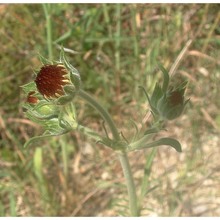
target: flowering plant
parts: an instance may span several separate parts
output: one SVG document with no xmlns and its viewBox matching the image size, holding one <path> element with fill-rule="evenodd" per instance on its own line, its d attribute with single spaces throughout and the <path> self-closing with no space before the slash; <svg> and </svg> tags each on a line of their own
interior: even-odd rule
<svg viewBox="0 0 220 220">
<path fill-rule="evenodd" d="M 169 89 L 169 75 L 160 63 L 159 66 L 163 73 L 164 79 L 162 87 L 157 83 L 151 97 L 147 94 L 146 90 L 142 87 L 151 108 L 151 111 L 154 117 L 154 125 L 129 143 L 118 130 L 112 118 L 102 105 L 101 105 L 90 95 L 81 88 L 81 80 L 79 72 L 68 62 L 62 49 L 60 54 L 60 58 L 59 62 L 50 62 L 41 56 L 42 66 L 37 72 L 35 80 L 23 86 L 23 89 L 27 96 L 27 100 L 24 106 L 26 110 L 26 114 L 29 119 L 43 126 L 46 131 L 40 136 L 31 138 L 25 145 L 26 148 L 31 142 L 40 138 L 57 135 L 61 135 L 68 132 L 75 131 L 81 132 L 108 147 L 116 151 L 119 157 L 126 181 L 128 191 L 130 214 L 133 216 L 140 216 L 141 206 L 140 202 L 146 192 L 143 191 L 138 199 L 127 155 L 127 152 L 151 148 L 162 145 L 168 145 L 174 148 L 176 151 L 181 152 L 181 146 L 178 141 L 169 137 L 165 137 L 152 142 L 151 138 L 153 134 L 157 133 L 163 129 L 163 122 L 167 120 L 172 120 L 180 116 L 189 100 L 185 101 L 184 95 L 186 87 L 186 82 L 176 88 Z M 74 102 L 75 98 L 81 98 L 97 110 L 111 130 L 112 137 L 111 139 L 106 130 L 104 136 L 78 123 Z"/>
</svg>

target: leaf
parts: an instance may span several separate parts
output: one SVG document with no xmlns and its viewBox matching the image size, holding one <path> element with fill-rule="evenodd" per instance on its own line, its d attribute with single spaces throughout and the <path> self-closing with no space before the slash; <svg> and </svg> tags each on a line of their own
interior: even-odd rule
<svg viewBox="0 0 220 220">
<path fill-rule="evenodd" d="M 27 94 L 32 91 L 36 91 L 37 90 L 36 85 L 34 81 L 31 82 L 26 84 L 21 86 L 21 87 L 26 94 Z"/>
<path fill-rule="evenodd" d="M 153 127 L 155 128 L 151 128 L 145 131 L 144 135 L 147 135 L 159 132 L 160 130 L 162 130 L 157 127 Z"/>
<path fill-rule="evenodd" d="M 166 92 L 169 84 L 169 76 L 168 71 L 164 68 L 162 64 L 158 62 L 158 66 L 162 72 L 164 76 L 164 80 L 162 89 L 164 93 Z"/>
<path fill-rule="evenodd" d="M 58 44 L 59 43 L 67 39 L 72 36 L 73 29 L 72 31 L 72 29 L 66 32 L 54 41 L 54 43 Z"/>
<path fill-rule="evenodd" d="M 159 100 L 163 95 L 163 92 L 160 85 L 159 86 L 157 82 L 156 84 L 151 97 L 151 107 L 154 113 L 157 113 L 157 104 Z"/>
<path fill-rule="evenodd" d="M 146 97 L 150 106 L 151 106 L 151 102 L 149 97 L 144 87 L 142 86 L 138 86 L 139 88 L 143 90 Z"/>
<path fill-rule="evenodd" d="M 53 62 L 47 59 L 40 54 L 38 54 L 38 57 L 42 65 L 53 64 Z"/>
<path fill-rule="evenodd" d="M 30 145 L 30 144 L 34 142 L 42 139 L 47 137 L 56 136 L 62 135 L 68 132 L 70 130 L 67 130 L 59 133 L 56 133 L 54 130 L 54 133 L 46 134 L 46 131 L 43 135 L 39 136 L 36 136 L 31 138 L 25 143 L 23 147 L 25 148 Z"/>
<path fill-rule="evenodd" d="M 144 145 L 140 145 L 132 148 L 129 148 L 129 151 L 137 150 L 141 150 L 142 149 L 155 147 L 163 145 L 168 145 L 174 148 L 176 151 L 181 152 L 182 152 L 181 145 L 176 139 L 170 138 L 162 138 L 158 140 Z"/>
</svg>

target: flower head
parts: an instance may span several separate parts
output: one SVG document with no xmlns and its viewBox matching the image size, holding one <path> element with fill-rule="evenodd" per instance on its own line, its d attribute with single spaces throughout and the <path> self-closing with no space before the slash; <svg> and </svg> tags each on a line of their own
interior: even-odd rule
<svg viewBox="0 0 220 220">
<path fill-rule="evenodd" d="M 52 65 L 44 65 L 40 70 L 35 80 L 36 85 L 38 90 L 44 97 L 49 98 L 57 98 L 63 95 L 64 95 L 64 93 L 63 86 L 70 83 L 70 82 L 67 76 L 68 74 L 68 72 L 64 65 L 59 64 L 56 64 Z"/>
<path fill-rule="evenodd" d="M 174 91 L 170 92 L 167 98 L 168 98 L 169 105 L 172 107 L 174 107 L 178 105 L 182 105 L 184 100 L 184 98 L 181 92 L 182 91 L 175 90 L 177 91 Z"/>
<path fill-rule="evenodd" d="M 39 138 L 52 136 L 56 135 L 60 135 L 68 132 L 77 128 L 78 124 L 77 121 L 75 108 L 72 102 L 75 96 L 80 89 L 81 83 L 80 75 L 78 71 L 67 61 L 65 57 L 64 51 L 62 48 L 60 55 L 60 60 L 57 62 L 48 60 L 40 56 L 41 61 L 43 65 L 37 74 L 35 80 L 26 84 L 22 86 L 23 90 L 27 96 L 26 101 L 23 106 L 24 107 L 26 116 L 31 120 L 43 126 L 45 130 L 44 134 L 38 137 L 35 137 L 26 142 L 25 146 L 38 139 Z"/>
<path fill-rule="evenodd" d="M 30 104 L 34 104 L 38 103 L 39 99 L 35 96 L 33 96 L 35 93 L 35 91 L 32 91 L 28 93 L 26 101 Z"/>
</svg>

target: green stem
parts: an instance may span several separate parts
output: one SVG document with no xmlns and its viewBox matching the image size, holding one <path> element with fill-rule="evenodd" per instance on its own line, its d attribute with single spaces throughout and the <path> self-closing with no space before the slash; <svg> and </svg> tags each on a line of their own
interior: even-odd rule
<svg viewBox="0 0 220 220">
<path fill-rule="evenodd" d="M 132 216 L 139 216 L 137 201 L 136 189 L 135 186 L 132 173 L 131 170 L 128 158 L 126 152 L 121 151 L 118 153 L 120 161 L 123 171 L 126 182 L 129 198 L 129 206 L 130 212 Z"/>
<path fill-rule="evenodd" d="M 120 140 L 120 138 L 119 133 L 115 125 L 115 124 L 112 119 L 108 112 L 95 100 L 94 99 L 94 98 L 84 91 L 83 90 L 79 90 L 78 95 L 82 98 L 94 108 L 99 112 L 102 117 L 106 122 L 108 124 L 113 136 L 115 140 Z"/>
<path fill-rule="evenodd" d="M 119 151 L 118 153 L 120 161 L 126 181 L 127 189 L 128 190 L 129 202 L 130 211 L 132 216 L 138 216 L 137 198 L 135 186 L 130 166 L 129 161 L 127 155 L 127 153 L 123 151 Z M 94 98 L 84 91 L 83 90 L 79 90 L 78 95 L 88 103 L 95 109 L 99 112 L 102 117 L 106 122 L 108 124 L 114 138 L 116 142 L 120 140 L 120 136 L 116 126 L 114 122 L 109 114 Z"/>
<path fill-rule="evenodd" d="M 93 139 L 98 142 L 98 141 L 102 141 L 102 137 L 98 134 L 89 128 L 86 127 L 79 124 L 78 124 L 77 128 L 77 132 L 78 130 L 79 132 L 84 134 L 86 136 Z"/>
<path fill-rule="evenodd" d="M 51 12 L 51 5 L 49 4 L 43 4 L 43 7 L 46 19 L 46 24 L 47 38 L 47 42 L 48 52 L 49 60 L 52 61 L 53 59 L 53 55 L 52 42 L 53 44 L 52 37 L 52 29 Z"/>
</svg>

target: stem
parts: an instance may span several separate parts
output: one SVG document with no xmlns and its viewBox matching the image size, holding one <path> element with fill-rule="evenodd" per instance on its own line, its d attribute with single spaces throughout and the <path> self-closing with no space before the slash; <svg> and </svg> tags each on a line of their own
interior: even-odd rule
<svg viewBox="0 0 220 220">
<path fill-rule="evenodd" d="M 83 90 L 79 90 L 78 95 L 85 100 L 95 109 L 99 112 L 102 117 L 107 123 L 108 124 L 113 136 L 115 140 L 120 140 L 119 132 L 118 131 L 115 125 L 115 124 L 112 119 L 108 112 L 95 100 L 94 99 L 94 98 L 84 91 Z"/>
<path fill-rule="evenodd" d="M 120 161 L 126 181 L 129 199 L 129 205 L 130 211 L 132 216 L 138 216 L 137 198 L 135 186 L 130 166 L 128 158 L 126 152 L 122 151 L 118 151 L 120 152 L 118 153 Z M 120 136 L 115 124 L 108 112 L 91 96 L 83 90 L 79 90 L 78 95 L 88 103 L 95 109 L 99 112 L 102 117 L 106 122 L 111 130 L 113 137 L 116 141 L 120 141 Z"/>
<path fill-rule="evenodd" d="M 82 133 L 90 138 L 92 138 L 97 141 L 101 141 L 102 139 L 102 137 L 98 134 L 92 130 L 79 124 L 78 123 L 77 130 L 78 131 L 81 133 Z"/>
<path fill-rule="evenodd" d="M 121 151 L 118 153 L 121 165 L 123 170 L 124 176 L 126 180 L 126 182 L 129 198 L 129 205 L 130 211 L 132 216 L 139 216 L 137 202 L 137 198 L 135 186 L 132 173 L 131 170 L 128 158 L 126 152 Z"/>
<path fill-rule="evenodd" d="M 51 13 L 51 5 L 49 4 L 43 4 L 43 7 L 46 19 L 46 24 L 47 38 L 47 42 L 48 52 L 49 60 L 51 61 L 53 60 L 53 56 L 52 41 L 52 28 L 51 15 L 50 11 Z"/>
</svg>

